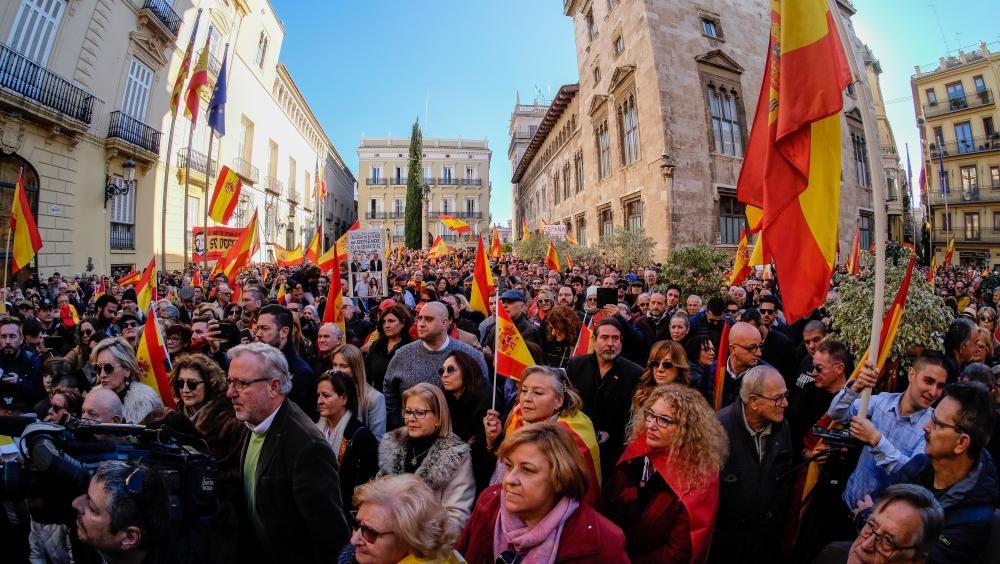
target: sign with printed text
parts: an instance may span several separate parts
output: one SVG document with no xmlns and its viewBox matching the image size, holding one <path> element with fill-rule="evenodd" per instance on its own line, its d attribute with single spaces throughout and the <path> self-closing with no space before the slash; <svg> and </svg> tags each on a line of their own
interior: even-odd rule
<svg viewBox="0 0 1000 564">
<path fill-rule="evenodd" d="M 241 227 L 237 228 L 218 226 L 208 228 L 208 237 L 205 236 L 205 227 L 192 227 L 192 253 L 191 260 L 196 262 L 205 260 L 205 253 L 207 249 L 208 260 L 216 260 L 224 256 L 229 247 L 237 240 L 242 231 Z"/>
<path fill-rule="evenodd" d="M 544 234 L 550 238 L 562 241 L 566 241 L 567 227 L 563 224 L 546 224 L 544 227 Z"/>
<path fill-rule="evenodd" d="M 377 229 L 369 230 L 356 230 L 347 232 L 348 262 L 348 278 L 349 296 L 356 298 L 375 298 L 387 295 L 386 288 L 387 276 L 385 268 L 386 264 L 385 252 L 386 248 L 384 231 Z"/>
</svg>

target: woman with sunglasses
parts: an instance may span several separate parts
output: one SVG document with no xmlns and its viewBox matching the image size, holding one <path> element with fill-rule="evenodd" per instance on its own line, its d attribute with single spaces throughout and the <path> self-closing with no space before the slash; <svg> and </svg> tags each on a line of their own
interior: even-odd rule
<svg viewBox="0 0 1000 564">
<path fill-rule="evenodd" d="M 982 306 L 977 312 L 977 323 L 979 327 L 988 331 L 993 337 L 997 329 L 997 312 L 993 307 L 987 306 Z M 993 341 L 993 348 L 996 349 L 1000 346 L 1000 342 L 994 336 Z"/>
<path fill-rule="evenodd" d="M 332 369 L 343 373 L 351 378 L 355 386 L 358 403 L 357 413 L 358 418 L 374 435 L 380 441 L 386 430 L 386 407 L 384 395 L 366 381 L 364 360 L 359 348 L 353 345 L 342 345 L 332 350 Z"/>
<path fill-rule="evenodd" d="M 686 353 L 682 345 L 676 341 L 660 341 L 655 343 L 650 351 L 648 363 L 640 378 L 639 383 L 633 395 L 631 413 L 635 415 L 655 388 L 659 386 L 675 382 L 686 385 L 691 386 L 689 365 Z"/>
<path fill-rule="evenodd" d="M 533 317 L 533 321 L 542 322 L 552 310 L 555 304 L 553 293 L 546 288 L 542 288 L 537 291 L 534 302 L 537 308 L 537 312 Z"/>
<path fill-rule="evenodd" d="M 623 531 L 583 500 L 590 487 L 584 458 L 576 447 L 572 434 L 561 424 L 544 423 L 521 428 L 507 436 L 500 447 L 498 455 L 503 464 L 503 481 L 490 487 L 480 495 L 469 523 L 459 537 L 456 547 L 471 564 L 495 562 L 503 564 L 545 562 L 551 563 L 574 562 L 613 563 L 628 562 Z"/>
<path fill-rule="evenodd" d="M 79 419 L 81 415 L 83 401 L 83 397 L 79 390 L 75 388 L 62 386 L 58 386 L 53 390 L 46 412 L 45 421 L 57 424 L 65 424 L 67 415 Z"/>
<path fill-rule="evenodd" d="M 444 510 L 436 494 L 421 479 L 409 474 L 382 477 L 362 485 L 354 492 L 353 501 L 357 509 L 354 513 L 354 525 L 350 543 L 341 553 L 336 561 L 363 564 L 412 564 L 433 563 L 448 564 L 464 562 L 453 547 L 457 532 L 449 524 Z"/>
<path fill-rule="evenodd" d="M 64 358 L 55 356 L 46 359 L 41 365 L 42 383 L 46 393 L 46 397 L 37 403 L 33 408 L 34 413 L 39 415 L 47 413 L 56 388 L 61 387 L 78 388 L 77 377 L 75 376 L 73 366 Z"/>
<path fill-rule="evenodd" d="M 180 413 L 187 417 L 205 440 L 218 467 L 220 476 L 237 479 L 241 472 L 240 455 L 247 429 L 236 417 L 231 400 L 226 397 L 226 375 L 217 363 L 203 353 L 181 355 L 174 361 L 170 380 Z"/>
<path fill-rule="evenodd" d="M 361 423 L 355 415 L 358 411 L 357 392 L 353 379 L 344 373 L 332 370 L 317 377 L 317 410 L 319 414 L 317 425 L 321 433 L 328 442 L 337 458 L 342 499 L 351 499 L 356 487 L 369 481 L 378 473 L 378 442 L 370 430 Z"/>
<path fill-rule="evenodd" d="M 92 366 L 100 386 L 115 392 L 122 401 L 124 420 L 130 424 L 141 424 L 148 414 L 163 409 L 163 404 L 157 392 L 147 385 L 139 382 L 140 371 L 134 350 L 123 337 L 104 338 L 97 344 L 91 353 Z"/>
<path fill-rule="evenodd" d="M 610 476 L 605 498 L 609 519 L 630 533 L 626 547 L 630 560 L 638 562 L 703 562 L 707 559 L 719 500 L 719 474 L 728 453 L 727 437 L 713 410 L 696 390 L 678 382 L 656 387 L 633 416 L 631 440 Z"/>
<path fill-rule="evenodd" d="M 579 316 L 570 307 L 563 305 L 554 306 L 546 315 L 543 324 L 545 339 L 544 353 L 546 365 L 562 368 L 565 368 L 569 360 L 573 356 L 575 346 L 580 333 L 581 321 Z"/>
<path fill-rule="evenodd" d="M 388 365 L 395 353 L 400 347 L 409 343 L 413 340 L 410 334 L 410 329 L 413 324 L 413 318 L 406 306 L 395 304 L 384 309 L 376 322 L 377 337 L 370 347 L 365 357 L 365 373 L 368 381 L 377 391 L 382 389 L 385 375 Z"/>
<path fill-rule="evenodd" d="M 170 356 L 171 361 L 173 362 L 186 352 L 191 343 L 192 337 L 192 331 L 189 325 L 179 323 L 175 323 L 166 329 L 164 338 L 166 348 Z"/>
<path fill-rule="evenodd" d="M 492 397 L 489 393 L 490 383 L 485 379 L 477 362 L 469 355 L 463 351 L 455 350 L 449 353 L 439 371 L 441 378 L 441 384 L 452 418 L 452 431 L 470 446 L 474 474 L 478 493 L 487 486 L 496 465 L 495 459 L 486 447 L 484 418 L 491 404 Z"/>
<path fill-rule="evenodd" d="M 90 363 L 91 349 L 99 341 L 104 338 L 104 334 L 96 331 L 94 322 L 90 319 L 83 319 L 78 326 L 77 337 L 77 344 L 63 357 L 72 365 L 73 369 L 77 372 L 81 390 L 85 392 L 97 384 L 98 374 L 95 374 Z"/>
<path fill-rule="evenodd" d="M 428 383 L 420 383 L 403 392 L 404 416 L 405 426 L 385 434 L 379 448 L 379 476 L 413 473 L 439 495 L 447 515 L 449 526 L 457 530 L 461 529 L 469 517 L 475 497 L 475 484 L 469 446 L 452 431 L 451 417 L 447 402 L 441 389 Z"/>
<path fill-rule="evenodd" d="M 688 360 L 691 385 L 697 389 L 708 399 L 710 392 L 707 388 L 708 382 L 712 380 L 716 367 L 716 354 L 715 347 L 708 333 L 699 331 L 689 337 L 685 345 L 685 352 Z"/>
</svg>

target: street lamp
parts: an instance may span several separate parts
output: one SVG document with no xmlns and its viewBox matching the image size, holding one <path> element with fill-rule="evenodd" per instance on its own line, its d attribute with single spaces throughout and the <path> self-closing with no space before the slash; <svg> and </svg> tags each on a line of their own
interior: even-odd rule
<svg viewBox="0 0 1000 564">
<path fill-rule="evenodd" d="M 105 201 L 105 208 L 110 199 L 114 197 L 127 195 L 130 190 L 135 187 L 136 163 L 133 159 L 129 158 L 122 163 L 122 169 L 121 182 L 116 181 L 114 176 L 106 174 Z"/>
</svg>

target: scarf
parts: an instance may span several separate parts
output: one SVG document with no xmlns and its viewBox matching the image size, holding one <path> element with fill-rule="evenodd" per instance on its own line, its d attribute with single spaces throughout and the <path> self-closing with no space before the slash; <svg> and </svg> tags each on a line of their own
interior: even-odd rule
<svg viewBox="0 0 1000 564">
<path fill-rule="evenodd" d="M 335 427 L 331 429 L 328 425 L 326 418 L 321 418 L 318 424 L 321 433 L 331 446 L 332 450 L 337 456 L 338 464 L 343 462 L 344 449 L 343 446 L 344 434 L 346 427 L 353 415 L 351 411 L 347 410 L 341 418 Z"/>
<path fill-rule="evenodd" d="M 562 532 L 566 522 L 579 506 L 579 501 L 564 497 L 554 506 L 542 520 L 532 527 L 527 527 L 521 519 L 506 509 L 505 492 L 501 491 L 500 508 L 494 529 L 493 550 L 496 556 L 507 550 L 514 550 L 523 564 L 551 564 L 556 561 Z"/>
</svg>

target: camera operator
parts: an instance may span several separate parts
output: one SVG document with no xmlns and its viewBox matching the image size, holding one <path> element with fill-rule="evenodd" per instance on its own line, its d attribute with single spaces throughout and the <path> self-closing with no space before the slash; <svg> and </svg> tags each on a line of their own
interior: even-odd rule
<svg viewBox="0 0 1000 564">
<path fill-rule="evenodd" d="M 86 493 L 76 498 L 72 504 L 77 513 L 76 530 L 78 540 L 94 549 L 107 564 L 169 562 L 167 536 L 168 532 L 167 521 L 164 517 L 168 513 L 167 494 L 162 480 L 156 472 L 141 464 L 108 461 L 101 464 L 91 480 Z M 82 562 L 78 556 L 75 562 Z"/>
</svg>

